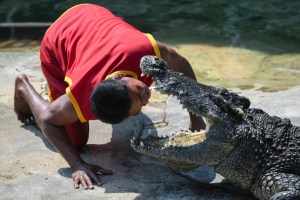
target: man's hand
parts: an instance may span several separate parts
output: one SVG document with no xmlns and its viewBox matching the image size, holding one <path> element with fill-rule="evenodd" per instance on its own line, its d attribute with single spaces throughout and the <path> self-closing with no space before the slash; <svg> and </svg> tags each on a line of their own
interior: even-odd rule
<svg viewBox="0 0 300 200">
<path fill-rule="evenodd" d="M 80 183 L 81 184 L 84 190 L 90 189 L 94 189 L 94 187 L 92 181 L 93 180 L 96 184 L 100 186 L 101 184 L 97 176 L 98 174 L 109 175 L 113 174 L 114 173 L 110 170 L 105 169 L 99 166 L 85 163 L 79 163 L 73 167 L 73 172 L 72 176 L 74 183 L 74 188 L 77 189 L 80 187 Z"/>
</svg>

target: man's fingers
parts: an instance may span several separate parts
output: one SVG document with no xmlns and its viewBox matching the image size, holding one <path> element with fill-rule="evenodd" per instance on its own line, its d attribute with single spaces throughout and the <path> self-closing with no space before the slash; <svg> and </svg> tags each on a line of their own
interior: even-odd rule
<svg viewBox="0 0 300 200">
<path fill-rule="evenodd" d="M 90 175 L 91 179 L 99 186 L 103 185 L 102 184 L 99 180 L 97 176 L 95 176 L 97 175 L 93 173 L 91 174 Z M 90 186 L 93 186 L 92 182 L 90 182 Z"/>
<path fill-rule="evenodd" d="M 113 172 L 112 170 L 102 169 L 97 171 L 99 172 L 98 173 L 106 175 L 110 175 L 114 173 Z"/>
<path fill-rule="evenodd" d="M 74 183 L 74 188 L 77 189 L 80 187 L 80 183 L 84 190 L 90 189 L 94 189 L 94 187 L 92 181 L 94 181 L 98 186 L 102 185 L 102 184 L 99 179 L 98 180 L 97 174 L 109 175 L 113 173 L 111 170 L 109 170 L 99 167 L 101 166 L 90 165 L 90 170 L 84 171 L 80 170 L 76 171 L 72 174 L 72 176 Z"/>
<path fill-rule="evenodd" d="M 96 165 L 95 170 L 97 174 L 109 175 L 113 174 L 113 171 L 111 170 L 106 169 L 99 166 L 97 166 Z"/>
<path fill-rule="evenodd" d="M 90 175 L 90 176 L 93 180 L 93 181 L 99 186 L 103 184 L 99 181 L 99 178 L 95 175 L 98 174 L 109 175 L 113 174 L 112 170 L 108 170 L 103 168 L 99 166 L 94 165 L 94 172 L 96 172 Z"/>
<path fill-rule="evenodd" d="M 83 189 L 85 190 L 90 189 L 94 189 L 93 185 L 91 180 L 85 172 L 81 171 L 76 171 L 78 172 L 73 173 L 72 177 L 73 177 L 74 184 L 74 188 L 77 189 L 78 189 L 80 184 L 81 184 Z"/>
<path fill-rule="evenodd" d="M 87 189 L 94 189 L 93 183 L 92 182 L 90 178 L 86 175 L 85 174 L 86 177 L 85 182 L 86 180 L 86 185 Z M 95 175 L 93 173 L 91 176 L 91 177 L 94 181 Z M 99 180 L 98 180 L 96 176 L 97 181 L 95 181 L 98 185 Z"/>
<path fill-rule="evenodd" d="M 79 189 L 79 184 L 80 182 L 78 178 L 73 178 L 74 183 L 74 187 L 75 189 Z"/>
<path fill-rule="evenodd" d="M 81 178 L 80 181 L 81 184 L 83 189 L 86 190 L 87 189 L 87 185 L 85 179 L 83 178 Z"/>
</svg>

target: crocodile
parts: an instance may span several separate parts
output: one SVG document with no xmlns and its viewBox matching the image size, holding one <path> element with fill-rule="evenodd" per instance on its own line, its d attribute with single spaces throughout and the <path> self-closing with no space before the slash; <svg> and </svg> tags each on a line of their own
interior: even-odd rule
<svg viewBox="0 0 300 200">
<path fill-rule="evenodd" d="M 261 109 L 257 108 L 250 108 L 250 100 L 224 88 L 218 88 L 200 83 L 187 77 L 181 73 L 171 70 L 164 60 L 154 56 L 144 56 L 141 60 L 140 66 L 142 71 L 142 75 L 153 76 L 156 91 L 162 93 L 176 96 L 183 107 L 194 114 L 203 118 L 206 123 L 206 129 L 198 132 L 180 130 L 167 137 L 162 137 L 151 135 L 131 138 L 131 147 L 136 151 L 159 159 L 172 169 L 178 172 L 184 172 L 192 170 L 200 166 L 210 166 L 227 180 L 237 184 L 244 190 L 249 192 L 256 198 L 262 200 L 289 200 L 300 199 L 300 127 L 293 126 L 288 118 L 282 119 L 276 116 L 271 116 Z"/>
</svg>

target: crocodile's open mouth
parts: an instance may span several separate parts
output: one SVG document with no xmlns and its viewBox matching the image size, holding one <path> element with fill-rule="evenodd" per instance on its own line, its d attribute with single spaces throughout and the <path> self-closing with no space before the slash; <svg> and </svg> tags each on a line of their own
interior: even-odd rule
<svg viewBox="0 0 300 200">
<path fill-rule="evenodd" d="M 155 157 L 163 161 L 167 165 L 171 168 L 176 171 L 189 171 L 196 168 L 200 166 L 200 164 L 196 162 L 190 161 L 184 156 L 190 157 L 194 157 L 195 153 L 192 149 L 197 149 L 197 145 L 201 144 L 205 144 L 206 138 L 206 131 L 194 132 L 181 130 L 170 136 L 161 137 L 149 135 L 148 137 L 144 138 L 135 138 L 135 137 L 131 139 L 131 145 L 134 150 L 140 153 Z M 189 150 L 192 150 L 192 153 L 189 154 Z"/>
<path fill-rule="evenodd" d="M 170 167 L 177 171 L 186 171 L 194 169 L 198 166 L 205 165 L 215 166 L 227 155 L 234 149 L 230 139 L 233 135 L 234 131 L 233 127 L 235 123 L 240 121 L 244 114 L 244 110 L 249 107 L 250 101 L 246 98 L 230 92 L 224 88 L 217 88 L 199 83 L 179 72 L 171 70 L 165 61 L 154 56 L 144 56 L 141 60 L 140 66 L 143 75 L 153 75 L 155 86 L 155 91 L 170 95 L 176 96 L 184 109 L 196 115 L 204 118 L 206 125 L 206 129 L 200 132 L 178 131 L 174 134 L 166 137 L 152 136 L 139 136 L 131 140 L 131 147 L 138 152 L 160 159 Z"/>
<path fill-rule="evenodd" d="M 132 137 L 131 144 L 134 148 L 135 149 L 143 148 L 158 149 L 160 150 L 169 147 L 188 147 L 205 141 L 206 137 L 205 131 L 204 130 L 199 132 L 194 132 L 182 130 L 170 136 L 162 137 L 158 137 L 150 135 L 144 139 Z"/>
<path fill-rule="evenodd" d="M 163 137 L 155 136 L 150 135 L 145 138 L 137 138 L 135 137 L 131 139 L 131 144 L 133 148 L 137 150 L 154 149 L 161 150 L 170 147 L 182 147 L 182 148 L 191 146 L 205 141 L 206 137 L 206 133 L 208 129 L 209 125 L 207 123 L 206 129 L 199 132 L 193 132 L 185 130 L 181 130 L 177 132 L 170 136 Z M 154 76 L 154 83 L 158 84 L 157 83 L 158 79 L 156 75 L 160 72 L 161 68 L 150 68 L 149 66 L 153 65 L 156 61 L 150 64 L 151 59 L 142 58 L 141 62 L 141 66 L 142 72 L 141 76 Z M 162 87 L 157 85 L 150 87 L 150 90 L 159 93 L 164 93 Z M 182 108 L 188 111 L 193 113 L 194 112 L 185 107 Z M 199 114 L 195 113 L 194 114 L 199 116 Z"/>
</svg>

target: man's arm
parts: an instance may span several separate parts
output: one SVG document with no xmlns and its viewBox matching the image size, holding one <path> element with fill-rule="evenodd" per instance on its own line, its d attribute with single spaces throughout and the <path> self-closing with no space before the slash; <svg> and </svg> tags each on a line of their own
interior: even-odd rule
<svg viewBox="0 0 300 200">
<path fill-rule="evenodd" d="M 184 57 L 179 54 L 172 48 L 160 42 L 157 42 L 161 55 L 162 59 L 166 61 L 170 67 L 174 70 L 182 73 L 188 77 L 193 78 L 191 79 L 197 80 L 194 72 L 190 64 Z M 190 117 L 190 126 L 189 128 L 193 131 L 198 131 L 201 129 L 205 129 L 205 124 L 202 118 L 200 118 L 196 116 L 191 113 L 189 113 Z"/>
<path fill-rule="evenodd" d="M 176 50 L 160 42 L 157 42 L 161 55 L 162 59 L 166 61 L 168 64 L 173 70 L 181 72 L 187 76 L 195 80 L 196 80 L 196 77 L 192 68 L 189 62 L 182 56 L 180 54 L 176 52 Z"/>
<path fill-rule="evenodd" d="M 40 120 L 39 125 L 44 134 L 47 138 L 64 158 L 73 170 L 72 176 L 74 181 L 74 187 L 79 188 L 80 183 L 84 189 L 93 189 L 93 185 L 91 179 L 97 184 L 101 186 L 101 182 L 97 179 L 97 173 L 108 174 L 113 173 L 109 170 L 104 169 L 98 166 L 88 164 L 83 161 L 80 156 L 77 150 L 73 146 L 69 137 L 64 127 L 65 125 L 70 124 L 77 121 L 78 119 L 76 112 L 70 100 L 66 94 L 60 97 L 50 104 L 47 109 L 43 112 L 39 118 Z"/>
</svg>

